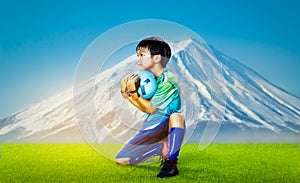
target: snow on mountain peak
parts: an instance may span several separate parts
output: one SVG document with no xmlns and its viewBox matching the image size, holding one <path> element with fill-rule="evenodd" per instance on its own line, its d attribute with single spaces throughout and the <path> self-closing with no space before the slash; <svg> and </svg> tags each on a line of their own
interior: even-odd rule
<svg viewBox="0 0 300 183">
<path fill-rule="evenodd" d="M 266 129 L 277 134 L 285 131 L 300 134 L 300 99 L 273 85 L 254 71 L 203 42 L 191 38 L 182 41 L 170 43 L 173 54 L 168 67 L 178 78 L 181 85 L 181 90 L 184 112 L 188 128 L 196 123 L 213 119 L 220 120 L 219 115 L 223 115 L 221 122 L 235 125 L 242 129 L 248 128 L 255 129 Z M 97 142 L 107 139 L 104 135 L 112 134 L 118 139 L 126 138 L 137 131 L 144 115 L 122 99 L 119 93 L 119 81 L 127 74 L 134 71 L 136 58 L 135 53 L 123 61 L 81 84 L 75 96 L 72 90 L 67 90 L 62 93 L 11 116 L 0 120 L 0 141 L 4 142 L 15 141 L 42 141 L 47 138 L 59 135 L 66 138 L 79 126 L 83 134 L 91 134 L 86 140 Z M 75 119 L 79 116 L 87 120 L 88 124 L 78 124 Z M 129 131 L 123 129 L 130 127 L 135 130 Z M 80 108 L 73 109 L 79 104 Z"/>
</svg>

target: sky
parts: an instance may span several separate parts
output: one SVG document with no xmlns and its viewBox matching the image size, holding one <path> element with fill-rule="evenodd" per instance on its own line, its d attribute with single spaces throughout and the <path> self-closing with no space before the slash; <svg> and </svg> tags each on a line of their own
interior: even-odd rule
<svg viewBox="0 0 300 183">
<path fill-rule="evenodd" d="M 170 1 L 153 0 L 149 1 L 134 1 L 125 2 L 112 0 L 108 1 L 35 1 L 31 0 L 25 1 L 0 1 L 0 119 L 20 111 L 72 87 L 74 74 L 79 61 L 83 53 L 96 38 L 107 31 L 122 24 L 136 20 L 153 19 L 166 20 L 180 24 L 194 31 L 208 43 L 220 51 L 246 65 L 251 68 L 276 85 L 294 95 L 300 97 L 299 73 L 300 69 L 300 12 L 299 14 L 300 4 L 297 0 L 274 1 L 270 0 L 220 0 L 204 1 L 200 0 Z M 116 40 L 111 40 L 112 44 Z"/>
</svg>

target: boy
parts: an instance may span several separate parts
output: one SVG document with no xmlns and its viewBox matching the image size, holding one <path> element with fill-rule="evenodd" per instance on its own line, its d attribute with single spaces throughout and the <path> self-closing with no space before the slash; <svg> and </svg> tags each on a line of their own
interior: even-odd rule
<svg viewBox="0 0 300 183">
<path fill-rule="evenodd" d="M 121 81 L 121 90 L 122 96 L 140 110 L 146 113 L 145 120 L 142 128 L 138 134 L 125 145 L 116 157 L 116 163 L 120 165 L 133 165 L 160 154 L 164 159 L 162 168 L 157 176 L 161 178 L 174 176 L 178 174 L 177 162 L 180 148 L 183 140 L 185 128 L 184 120 L 181 114 L 181 106 L 179 85 L 175 76 L 166 69 L 166 66 L 171 56 L 171 50 L 169 45 L 164 40 L 159 37 L 151 37 L 140 41 L 136 48 L 138 59 L 138 66 L 140 70 L 147 70 L 153 73 L 156 78 L 158 86 L 157 90 L 153 97 L 149 100 L 144 99 L 138 95 L 137 91 L 139 84 L 139 76 L 136 74 L 129 74 Z"/>
</svg>

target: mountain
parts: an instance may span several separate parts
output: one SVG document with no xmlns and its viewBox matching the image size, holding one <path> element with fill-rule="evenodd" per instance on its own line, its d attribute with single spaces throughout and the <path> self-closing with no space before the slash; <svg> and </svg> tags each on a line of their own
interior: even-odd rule
<svg viewBox="0 0 300 183">
<path fill-rule="evenodd" d="M 249 142 L 253 141 L 266 142 L 299 142 L 300 128 L 300 99 L 269 82 L 256 72 L 212 47 L 199 40 L 188 39 L 178 42 L 171 42 L 173 55 L 168 65 L 168 69 L 176 75 L 181 86 L 181 96 L 187 129 L 185 141 L 199 142 L 209 142 L 213 140 L 222 142 Z M 136 56 L 133 55 L 119 62 L 120 63 L 81 83 L 74 83 L 74 87 L 22 111 L 0 120 L 0 142 L 78 142 L 87 141 L 91 143 L 104 142 L 125 142 L 140 129 L 143 118 L 143 114 L 121 97 L 119 90 L 120 80 L 129 73 L 137 71 L 136 62 Z"/>
</svg>

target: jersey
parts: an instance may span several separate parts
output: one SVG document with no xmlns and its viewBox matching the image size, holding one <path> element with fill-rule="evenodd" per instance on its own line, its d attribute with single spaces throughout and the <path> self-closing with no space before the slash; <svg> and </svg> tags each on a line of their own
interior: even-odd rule
<svg viewBox="0 0 300 183">
<path fill-rule="evenodd" d="M 156 92 L 152 98 L 151 99 L 151 105 L 158 109 L 155 113 L 146 115 L 145 118 L 143 125 L 142 130 L 146 130 L 154 128 L 160 124 L 165 118 L 170 116 L 173 113 L 181 113 L 182 111 L 180 95 L 180 87 L 176 77 L 171 72 L 166 69 L 165 69 L 163 73 L 157 78 L 157 88 Z"/>
</svg>

